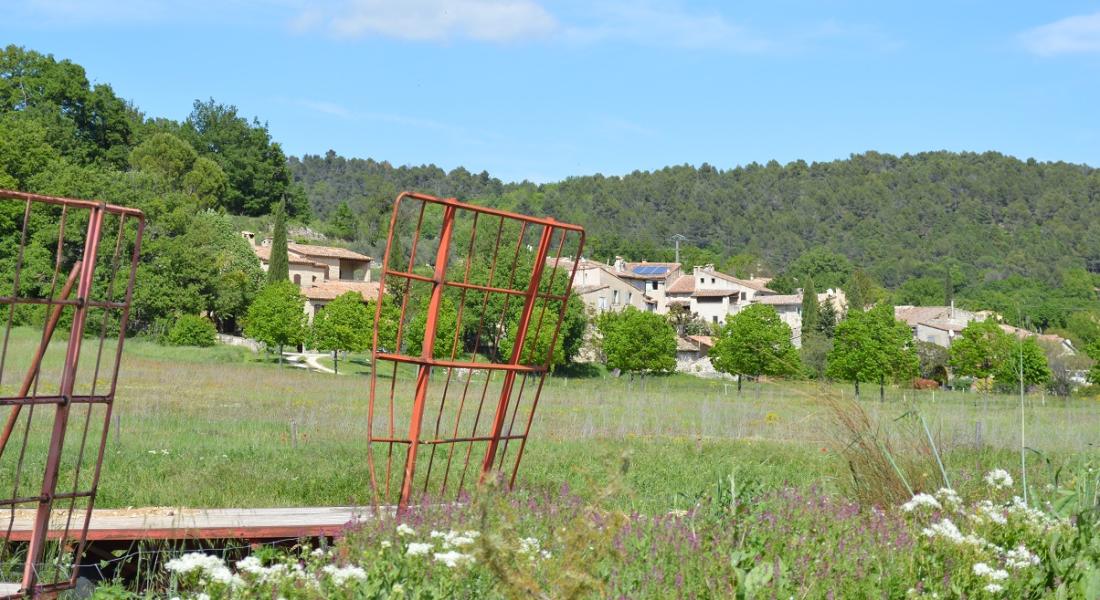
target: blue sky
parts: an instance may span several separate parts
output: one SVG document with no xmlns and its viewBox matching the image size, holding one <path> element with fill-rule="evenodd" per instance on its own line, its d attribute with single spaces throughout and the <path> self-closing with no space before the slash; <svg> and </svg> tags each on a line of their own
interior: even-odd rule
<svg viewBox="0 0 1100 600">
<path fill-rule="evenodd" d="M 994 150 L 1021 157 L 1100 164 L 1100 2 L 855 1 L 769 2 L 479 0 L 334 0 L 326 3 L 297 0 L 3 0 L 0 43 L 13 43 L 83 64 L 94 82 L 106 82 L 149 115 L 185 119 L 194 99 L 216 98 L 266 122 L 288 154 L 322 153 L 331 148 L 343 155 L 488 172 L 505 180 L 549 181 L 590 173 L 619 174 L 685 163 L 730 167 L 755 161 L 830 160 L 869 150 L 898 153 L 932 150 Z"/>
</svg>

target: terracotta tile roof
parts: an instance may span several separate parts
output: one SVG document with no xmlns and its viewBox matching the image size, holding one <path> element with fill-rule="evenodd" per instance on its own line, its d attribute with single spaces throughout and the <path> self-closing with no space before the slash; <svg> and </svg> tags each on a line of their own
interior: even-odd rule
<svg viewBox="0 0 1100 600">
<path fill-rule="evenodd" d="M 378 282 L 373 282 L 330 280 L 302 290 L 303 295 L 310 300 L 332 300 L 341 295 L 350 291 L 356 291 L 360 293 L 365 301 L 378 299 Z"/>
<path fill-rule="evenodd" d="M 331 258 L 336 258 L 349 260 L 372 261 L 371 257 L 344 248 L 290 243 L 288 246 L 289 250 L 304 256 Z"/>
<path fill-rule="evenodd" d="M 934 320 L 923 321 L 918 324 L 949 332 L 961 332 L 969 322 L 957 319 L 932 319 Z"/>
<path fill-rule="evenodd" d="M 714 338 L 711 336 L 696 335 L 686 336 L 691 340 L 708 347 L 714 347 Z"/>
<path fill-rule="evenodd" d="M 694 277 L 690 275 L 682 275 L 670 284 L 666 290 L 666 294 L 689 294 L 695 291 Z"/>
<path fill-rule="evenodd" d="M 954 319 L 951 318 L 952 308 L 948 306 L 920 306 L 903 305 L 895 307 L 895 318 L 904 321 L 911 327 L 923 323 L 927 324 L 937 321 L 955 321 L 965 323 L 976 319 L 977 315 L 972 312 L 957 308 L 954 309 L 955 315 Z"/>
<path fill-rule="evenodd" d="M 608 285 L 584 285 L 580 286 L 575 286 L 572 291 L 578 295 L 582 295 L 605 289 L 609 287 Z"/>
<path fill-rule="evenodd" d="M 307 265 L 320 268 L 327 270 L 328 266 L 321 263 L 317 263 L 297 254 L 293 252 L 288 252 L 288 262 L 292 264 Z M 263 262 L 270 262 L 270 246 L 254 246 L 253 249 L 257 257 Z"/>
</svg>

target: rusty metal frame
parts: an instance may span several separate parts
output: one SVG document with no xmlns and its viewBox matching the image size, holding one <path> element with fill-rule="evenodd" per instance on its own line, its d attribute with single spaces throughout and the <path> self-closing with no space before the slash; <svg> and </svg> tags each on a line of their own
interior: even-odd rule
<svg viewBox="0 0 1100 600">
<path fill-rule="evenodd" d="M 27 541 L 19 592 L 6 597 L 50 595 L 75 585 L 87 540 L 88 528 L 103 462 L 145 221 L 140 210 L 93 201 L 0 190 L 0 202 L 23 208 L 17 243 L 10 293 L 0 298 L 4 334 L 0 351 L 0 384 L 2 386 L 18 307 L 44 307 L 46 315 L 40 339 L 16 394 L 8 396 L 0 393 L 0 404 L 11 407 L 0 438 L 0 459 L 16 457 L 10 498 L 0 492 L 0 519 L 8 517 L 0 558 L 14 562 L 13 545 L 18 541 L 12 530 L 19 505 L 34 505 L 34 524 Z M 52 234 L 55 224 L 57 238 L 48 292 L 35 293 L 21 287 L 21 277 L 36 275 L 25 262 L 32 219 L 43 219 Z M 54 406 L 38 495 L 20 494 L 21 474 L 31 468 L 36 454 L 30 443 L 37 430 L 32 429 L 36 407 L 40 414 Z M 66 310 L 72 314 L 56 393 L 45 392 L 44 358 Z M 54 543 L 57 560 L 70 556 L 69 574 L 63 578 L 59 572 L 47 578 L 43 566 L 48 543 Z M 82 349 L 90 341 L 95 341 L 93 368 L 82 373 L 79 369 Z M 88 219 L 82 241 L 66 240 L 66 221 L 80 223 Z M 73 478 L 71 486 L 60 481 L 61 473 L 70 469 L 65 456 L 66 442 L 78 449 L 71 467 Z M 95 406 L 103 406 L 102 424 L 92 437 L 92 413 Z M 81 471 L 93 456 L 87 485 L 81 485 Z M 51 520 L 64 515 L 64 528 L 51 531 Z M 103 311 L 102 323 L 88 322 L 93 310 Z M 78 430 L 69 435 L 70 418 L 75 415 Z M 110 219 L 118 222 L 114 233 L 104 228 Z M 106 352 L 109 340 L 117 344 L 112 351 Z M 67 269 L 60 291 L 56 285 Z M 109 385 L 101 385 L 101 377 L 109 377 Z M 37 273 L 39 279 L 44 281 L 46 273 Z M 78 510 L 77 500 L 87 503 Z"/>
<path fill-rule="evenodd" d="M 571 256 L 582 256 L 586 234 L 580 226 L 465 203 L 457 200 L 403 191 L 394 202 L 376 301 L 368 418 L 368 466 L 375 504 L 396 500 L 398 507 L 406 507 L 418 492 L 428 497 L 437 448 L 446 448 L 439 458 L 441 477 L 438 498 L 447 496 L 454 459 L 466 448 L 460 475 L 451 492 L 462 495 L 475 443 L 486 445 L 477 474 L 479 483 L 503 467 L 510 442 L 520 444 L 506 484 L 514 485 L 543 385 L 550 369 L 570 296 L 577 265 L 574 259 L 566 276 L 563 294 L 554 290 L 568 239 Z M 510 301 L 523 301 L 512 335 L 512 350 L 505 361 L 477 360 L 489 299 L 493 294 L 502 297 L 503 308 L 499 324 L 488 323 L 496 333 L 491 343 L 499 346 Z M 420 300 L 426 303 L 420 353 L 411 355 L 400 350 L 410 305 L 416 302 L 412 290 L 416 282 L 430 287 Z M 442 211 L 431 275 L 413 272 L 418 246 L 426 237 L 425 212 L 429 206 Z M 396 235 L 405 203 L 419 204 L 406 268 L 393 268 Z M 482 297 L 472 360 L 457 360 L 458 350 L 466 345 L 459 339 L 469 295 Z M 475 261 L 479 219 L 489 221 L 492 246 L 487 279 L 484 283 L 470 282 L 471 266 Z M 401 435 L 395 414 L 402 409 L 397 388 L 401 364 L 415 366 L 407 435 Z M 379 331 L 385 302 L 400 306 L 394 349 L 379 348 Z M 460 294 L 455 331 L 438 331 L 442 301 L 447 288 Z M 523 360 L 531 325 L 536 345 L 544 325 L 553 327 L 544 361 Z M 456 219 L 464 214 L 472 219 L 468 248 L 463 255 L 452 251 Z M 446 377 L 434 387 L 440 390 L 434 432 L 424 434 L 424 415 L 436 392 L 432 383 L 433 370 L 444 369 Z M 533 262 L 525 285 L 514 285 L 527 234 L 537 233 L 537 243 L 525 247 Z M 503 374 L 491 420 L 481 421 L 493 375 Z M 416 485 L 418 455 L 422 445 L 432 447 L 422 486 Z M 437 334 L 451 340 L 450 358 L 444 360 L 433 355 Z M 521 434 L 514 430 L 526 390 L 528 410 Z M 470 435 L 459 434 L 463 419 L 477 402 Z M 401 471 L 398 497 L 390 495 L 394 466 Z M 446 410 L 454 413 L 454 426 L 449 435 L 441 427 Z M 471 391 L 471 380 L 476 372 L 485 375 L 484 385 Z M 379 395 L 379 379 L 389 374 L 388 394 Z M 395 446 L 407 448 L 404 460 L 394 465 Z M 507 271 L 508 286 L 493 285 L 494 277 Z M 386 447 L 384 466 L 375 456 L 376 447 Z M 387 295 L 387 282 L 400 283 L 395 294 Z M 466 381 L 460 386 L 455 372 L 467 372 Z M 504 235 L 519 227 L 514 243 Z M 381 434 L 376 434 L 376 416 L 382 416 Z M 546 318 L 552 302 L 561 306 Z M 447 277 L 448 273 L 461 274 L 461 279 Z M 551 266 L 549 279 L 544 277 L 547 265 Z M 457 269 L 447 270 L 453 260 Z M 510 270 L 507 255 L 512 254 Z"/>
</svg>

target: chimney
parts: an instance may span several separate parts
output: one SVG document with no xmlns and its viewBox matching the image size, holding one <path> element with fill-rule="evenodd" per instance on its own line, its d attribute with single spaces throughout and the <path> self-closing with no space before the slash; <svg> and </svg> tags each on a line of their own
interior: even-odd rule
<svg viewBox="0 0 1100 600">
<path fill-rule="evenodd" d="M 614 267 L 616 272 L 623 272 L 625 268 L 625 264 L 622 256 L 615 256 Z"/>
<path fill-rule="evenodd" d="M 955 303 L 953 298 L 952 297 L 950 304 L 950 320 L 954 321 L 956 317 L 955 312 Z"/>
</svg>

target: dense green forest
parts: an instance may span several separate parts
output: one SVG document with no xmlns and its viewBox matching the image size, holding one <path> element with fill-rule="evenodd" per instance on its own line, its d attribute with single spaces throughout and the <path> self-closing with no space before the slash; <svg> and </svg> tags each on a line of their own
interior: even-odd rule
<svg viewBox="0 0 1100 600">
<path fill-rule="evenodd" d="M 381 224 L 389 202 L 403 188 L 450 196 L 584 224 L 590 236 L 589 256 L 605 261 L 618 254 L 636 260 L 673 260 L 672 235 L 680 234 L 689 238 L 681 253 L 684 264 L 713 263 L 739 276 L 773 275 L 779 292 L 795 289 L 800 279 L 811 276 L 819 289 L 846 286 L 866 273 L 874 283 L 870 299 L 883 296 L 899 304 L 941 304 L 955 297 L 961 305 L 999 310 L 1010 320 L 1042 329 L 1073 327 L 1092 331 L 1100 277 L 1100 171 L 1084 165 L 1023 161 L 999 154 L 933 152 L 899 157 L 871 152 L 827 163 L 754 164 L 723 170 L 708 166 L 679 166 L 621 176 L 582 176 L 551 184 L 503 183 L 486 173 L 473 174 L 461 167 L 448 172 L 434 166 L 395 166 L 374 160 L 346 159 L 331 153 L 289 159 L 294 179 L 305 187 L 314 214 L 370 252 L 378 250 L 385 232 Z"/>
<path fill-rule="evenodd" d="M 932 152 L 900 157 L 870 152 L 826 163 L 753 164 L 727 169 L 686 165 L 620 176 L 589 175 L 546 184 L 502 182 L 488 174 L 347 158 L 333 154 L 287 157 L 261 120 L 241 116 L 233 105 L 195 99 L 190 116 L 180 122 L 144 114 L 106 84 L 92 84 L 79 64 L 10 45 L 0 52 L 0 187 L 104 200 L 143 208 L 149 220 L 133 317 L 135 330 L 149 329 L 184 314 L 210 313 L 222 330 L 234 330 L 262 283 L 258 262 L 235 231 L 243 217 L 263 217 L 284 200 L 291 219 L 328 234 L 334 242 L 373 254 L 380 252 L 392 199 L 404 189 L 465 199 L 583 224 L 589 232 L 588 256 L 606 261 L 617 254 L 636 260 L 672 260 L 671 235 L 683 234 L 682 263 L 712 263 L 739 276 L 769 275 L 777 291 L 793 290 L 811 277 L 818 290 L 840 286 L 870 301 L 880 298 L 906 304 L 940 304 L 954 298 L 960 305 L 998 310 L 1014 323 L 1064 331 L 1085 343 L 1100 337 L 1100 226 L 1100 171 L 1084 165 L 1024 161 L 998 154 Z M 0 213 L 0 275 L 12 270 L 18 219 Z M 45 252 L 50 239 L 32 239 Z"/>
</svg>

